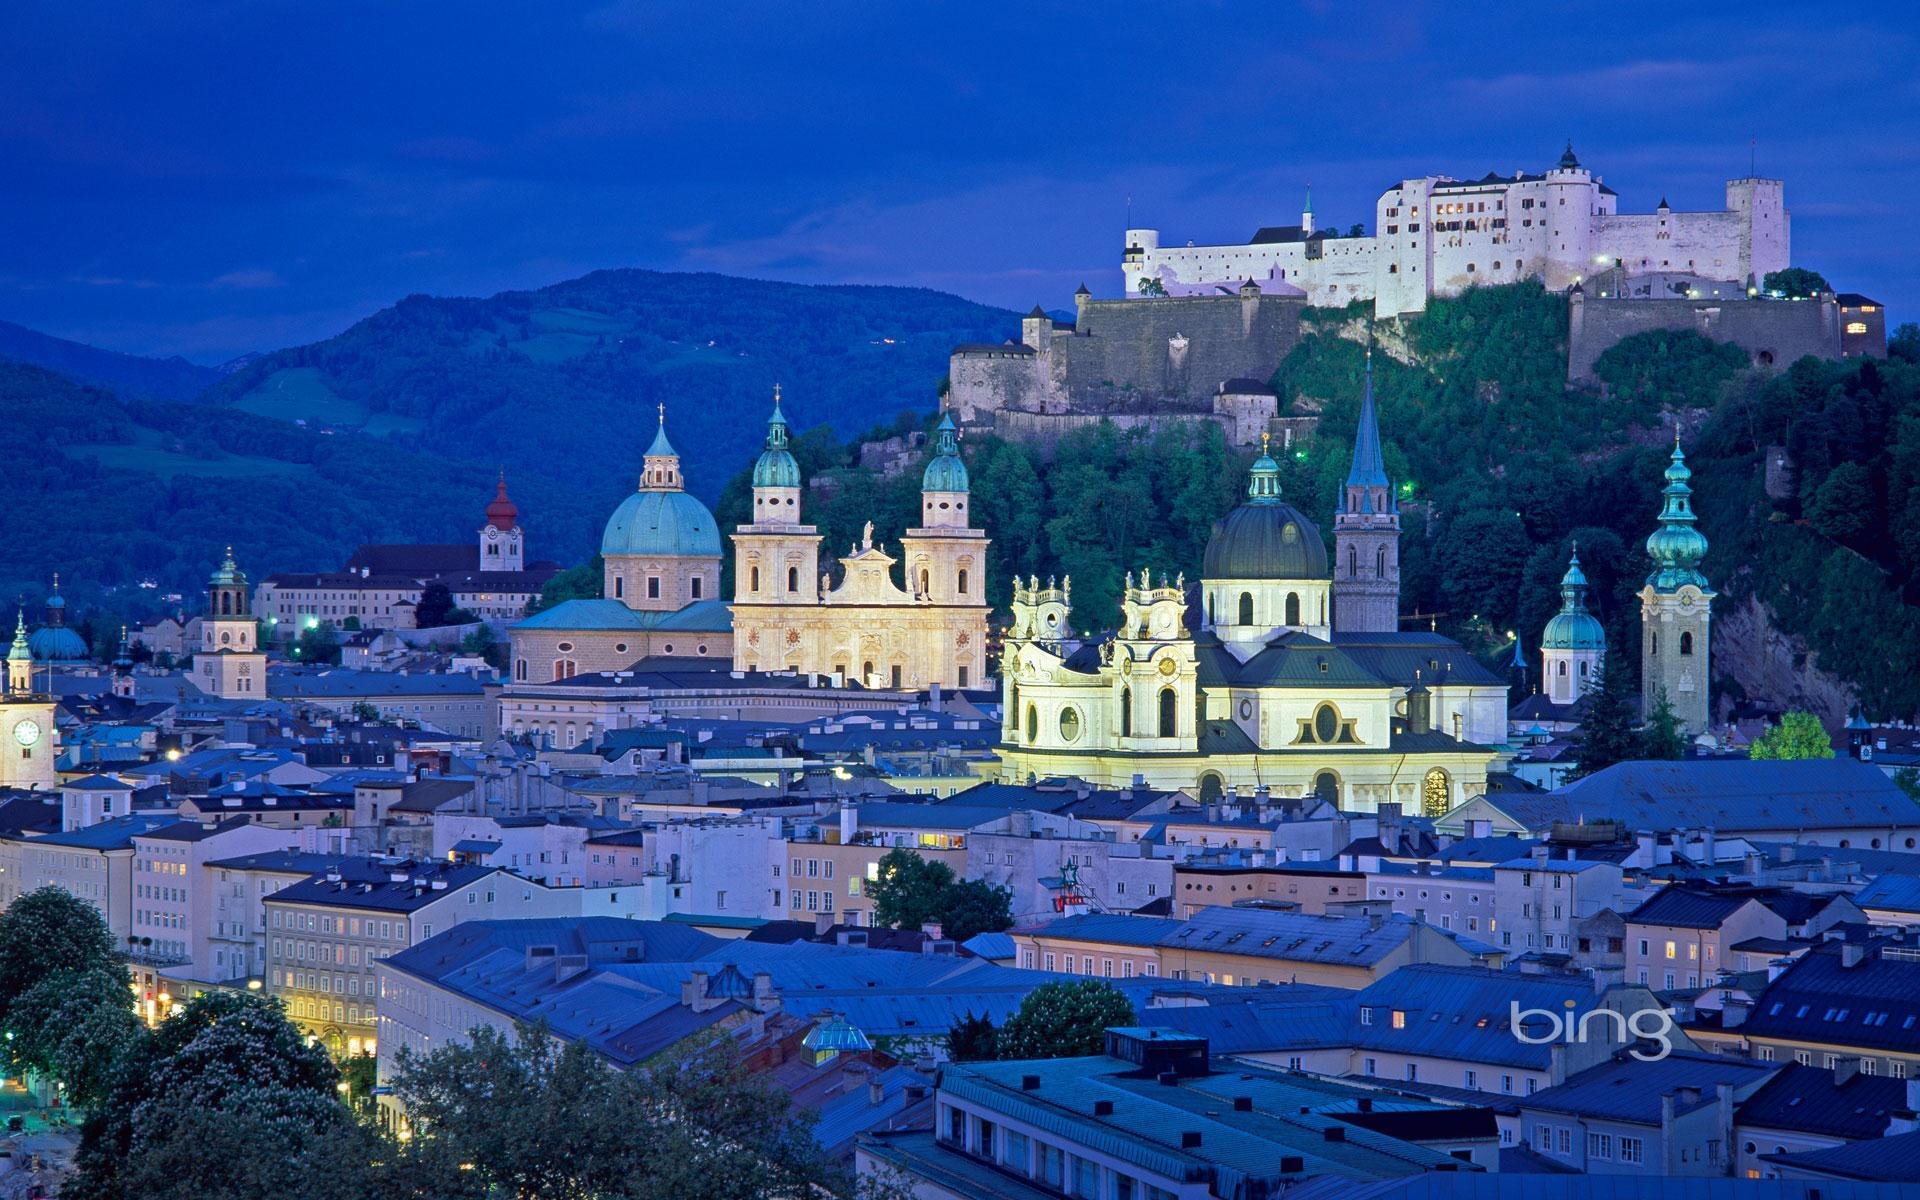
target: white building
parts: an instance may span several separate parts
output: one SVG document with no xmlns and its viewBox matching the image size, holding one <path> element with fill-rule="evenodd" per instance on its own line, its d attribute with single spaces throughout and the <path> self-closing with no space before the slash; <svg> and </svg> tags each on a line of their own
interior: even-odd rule
<svg viewBox="0 0 1920 1200">
<path fill-rule="evenodd" d="M 1422 311 L 1429 296 L 1454 296 L 1469 286 L 1536 280 L 1557 291 L 1597 273 L 1623 267 L 1628 295 L 1682 294 L 1730 283 L 1735 293 L 1790 264 L 1790 224 L 1780 180 L 1751 177 L 1728 181 L 1722 210 L 1674 212 L 1663 199 L 1653 213 L 1621 214 L 1616 192 L 1578 162 L 1570 144 L 1556 166 L 1542 173 L 1489 174 L 1470 181 L 1439 174 L 1404 180 L 1380 194 L 1372 236 L 1340 237 L 1337 230 L 1315 229 L 1310 200 L 1300 225 L 1262 228 L 1244 245 L 1162 246 L 1158 229 L 1128 229 L 1122 267 L 1128 294 L 1208 295 L 1252 281 L 1268 294 L 1304 296 L 1315 305 L 1336 306 L 1372 299 L 1378 317 Z"/>
</svg>

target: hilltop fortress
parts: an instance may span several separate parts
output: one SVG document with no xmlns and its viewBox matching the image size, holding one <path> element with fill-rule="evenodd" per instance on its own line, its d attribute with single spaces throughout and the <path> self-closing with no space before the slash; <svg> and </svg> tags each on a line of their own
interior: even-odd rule
<svg viewBox="0 0 1920 1200">
<path fill-rule="evenodd" d="M 1399 181 L 1377 199 L 1373 236 L 1340 236 L 1337 230 L 1315 228 L 1310 196 L 1300 225 L 1262 228 L 1244 245 L 1163 247 L 1158 229 L 1128 229 L 1122 267 L 1128 296 L 1216 294 L 1252 283 L 1264 294 L 1302 298 L 1317 306 L 1337 307 L 1370 299 L 1379 318 L 1420 312 L 1430 296 L 1453 296 L 1471 286 L 1538 280 L 1551 290 L 1563 290 L 1611 266 L 1624 267 L 1639 296 L 1738 296 L 1790 262 L 1790 221 L 1781 180 L 1748 177 L 1727 182 L 1725 208 L 1703 212 L 1674 212 L 1664 199 L 1652 214 L 1620 214 L 1617 193 L 1579 162 L 1570 143 L 1557 164 L 1543 173 L 1488 174 L 1472 181 L 1437 175 Z"/>
<path fill-rule="evenodd" d="M 1125 428 L 1210 420 L 1233 445 L 1253 446 L 1267 433 L 1284 448 L 1318 421 L 1311 413 L 1285 415 L 1269 381 L 1298 340 L 1303 311 L 1371 303 L 1373 318 L 1389 321 L 1423 312 L 1430 296 L 1456 296 L 1471 287 L 1535 281 L 1569 298 L 1568 375 L 1572 383 L 1597 384 L 1592 371 L 1601 353 L 1624 337 L 1653 329 L 1690 330 L 1744 349 L 1756 366 L 1786 365 L 1803 356 L 1885 355 L 1884 313 L 1876 301 L 1851 293 L 1791 302 L 1759 294 L 1767 275 L 1790 266 L 1790 221 L 1781 180 L 1747 178 L 1728 181 L 1724 210 L 1677 213 L 1663 200 L 1651 214 L 1619 214 L 1616 193 L 1578 161 L 1570 145 L 1553 169 L 1463 181 L 1439 175 L 1400 181 L 1377 201 L 1375 236 L 1348 236 L 1315 227 L 1310 200 L 1299 225 L 1262 228 L 1246 245 L 1162 247 L 1157 229 L 1129 229 L 1122 266 L 1126 298 L 1097 301 L 1084 285 L 1076 292 L 1074 321 L 1058 321 L 1037 306 L 1023 321 L 1019 341 L 957 346 L 950 357 L 948 407 L 962 424 L 1044 447 L 1070 431 L 1105 420 Z"/>
</svg>

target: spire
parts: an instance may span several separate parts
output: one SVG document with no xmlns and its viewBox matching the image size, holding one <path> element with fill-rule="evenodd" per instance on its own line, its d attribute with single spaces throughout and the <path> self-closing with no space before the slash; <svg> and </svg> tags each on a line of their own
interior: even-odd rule
<svg viewBox="0 0 1920 1200">
<path fill-rule="evenodd" d="M 777 382 L 774 386 L 773 407 L 768 422 L 768 430 L 763 452 L 756 461 L 753 476 L 753 487 L 799 488 L 801 482 L 799 465 L 788 449 L 790 441 L 788 423 L 781 409 L 781 387 Z"/>
<path fill-rule="evenodd" d="M 1314 233 L 1314 217 L 1310 182 L 1306 189 L 1301 225 L 1303 234 L 1310 236 Z"/>
<path fill-rule="evenodd" d="M 789 442 L 789 427 L 781 408 L 781 385 L 777 383 L 774 385 L 773 408 L 768 422 L 767 449 L 785 449 Z"/>
<path fill-rule="evenodd" d="M 1389 483 L 1384 466 L 1373 388 L 1372 354 L 1370 346 L 1366 356 L 1365 383 L 1350 472 L 1346 482 L 1347 488 L 1388 487 Z"/>
<path fill-rule="evenodd" d="M 24 620 L 24 608 L 17 610 L 16 632 L 7 657 L 10 662 L 32 662 L 32 653 Z"/>
<path fill-rule="evenodd" d="M 665 429 L 665 405 L 662 401 L 658 406 L 658 426 L 655 438 L 645 454 L 646 458 L 678 457 L 677 452 L 667 437 Z"/>
<path fill-rule="evenodd" d="M 123 624 L 120 631 L 120 636 L 116 655 L 111 664 L 115 669 L 117 673 L 124 674 L 131 670 L 134 665 L 131 656 L 128 627 Z"/>
<path fill-rule="evenodd" d="M 1577 552 L 1577 541 L 1572 545 L 1569 566 L 1563 577 L 1560 589 L 1563 600 L 1562 613 L 1584 612 L 1586 608 L 1585 599 L 1588 588 L 1588 581 L 1581 568 Z"/>
<path fill-rule="evenodd" d="M 60 576 L 56 571 L 52 576 L 52 589 L 46 604 L 47 623 L 51 626 L 59 626 L 64 624 L 64 611 L 67 603 L 60 591 Z"/>
<path fill-rule="evenodd" d="M 1513 649 L 1509 664 L 1510 669 L 1520 672 L 1526 671 L 1527 667 L 1520 635 L 1516 630 L 1514 636 Z"/>
<path fill-rule="evenodd" d="M 499 472 L 496 488 L 496 495 L 486 508 L 485 513 L 487 524 L 503 532 L 510 531 L 517 525 L 518 509 L 508 496 L 503 467 Z"/>
<path fill-rule="evenodd" d="M 1577 169 L 1580 165 L 1569 138 L 1558 165 L 1562 169 Z"/>
<path fill-rule="evenodd" d="M 1663 501 L 1659 528 L 1647 539 L 1646 548 L 1655 565 L 1655 570 L 1648 578 L 1649 585 L 1660 591 L 1671 591 L 1688 582 L 1704 590 L 1709 586 L 1698 568 L 1708 548 L 1707 538 L 1695 528 L 1696 516 L 1691 507 L 1691 471 L 1686 463 L 1676 426 L 1675 443 L 1664 476 L 1666 483 L 1662 490 Z"/>
<path fill-rule="evenodd" d="M 968 492 L 970 485 L 968 473 L 958 451 L 958 428 L 949 411 L 943 413 L 935 431 L 934 454 L 923 474 L 923 492 Z"/>
</svg>

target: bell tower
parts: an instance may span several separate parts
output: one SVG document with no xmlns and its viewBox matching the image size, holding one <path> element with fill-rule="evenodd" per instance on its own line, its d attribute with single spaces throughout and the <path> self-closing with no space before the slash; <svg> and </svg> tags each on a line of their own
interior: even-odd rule
<svg viewBox="0 0 1920 1200">
<path fill-rule="evenodd" d="M 58 739 L 54 719 L 55 697 L 36 689 L 32 652 L 22 612 L 17 617 L 15 636 L 7 656 L 7 691 L 0 703 L 0 788 L 50 788 L 55 786 Z"/>
<path fill-rule="evenodd" d="M 753 469 L 753 513 L 751 522 L 737 527 L 733 540 L 735 553 L 734 604 L 819 604 L 820 597 L 818 528 L 803 523 L 801 471 L 791 451 L 790 428 L 781 408 L 780 387 L 776 385 L 763 451 Z"/>
<path fill-rule="evenodd" d="M 1335 559 L 1333 570 L 1333 629 L 1339 633 L 1397 632 L 1400 576 L 1398 549 L 1401 528 L 1397 502 L 1385 470 L 1373 391 L 1370 348 L 1367 353 L 1365 383 L 1351 467 L 1342 494 L 1341 508 L 1334 517 Z"/>
<path fill-rule="evenodd" d="M 1710 725 L 1710 605 L 1715 595 L 1699 566 L 1708 548 L 1707 538 L 1695 528 L 1696 516 L 1691 507 L 1690 469 L 1686 465 L 1677 430 L 1666 478 L 1660 524 L 1645 544 L 1654 567 L 1640 593 L 1643 623 L 1642 662 L 1642 712 L 1651 713 L 1664 695 L 1687 735 L 1698 735 Z"/>
<path fill-rule="evenodd" d="M 201 624 L 201 649 L 195 656 L 194 681 L 205 693 L 225 699 L 263 699 L 266 695 L 266 659 L 259 646 L 257 624 L 248 604 L 248 578 L 237 566 L 229 546 L 221 566 L 209 577 L 209 609 Z"/>
<path fill-rule="evenodd" d="M 479 531 L 479 570 L 485 572 L 521 572 L 524 568 L 524 534 L 519 524 L 517 507 L 509 498 L 502 470 L 497 482 L 496 495 L 485 509 L 485 520 Z"/>
</svg>

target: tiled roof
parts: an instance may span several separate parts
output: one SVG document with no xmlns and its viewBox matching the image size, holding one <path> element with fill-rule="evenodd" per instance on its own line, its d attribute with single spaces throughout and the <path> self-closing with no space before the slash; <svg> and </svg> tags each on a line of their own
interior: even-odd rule
<svg viewBox="0 0 1920 1200">
<path fill-rule="evenodd" d="M 1569 1001 L 1581 1015 L 1603 1000 L 1586 977 L 1487 970 L 1479 967 L 1417 964 L 1402 967 L 1357 992 L 1351 1001 L 1355 1015 L 1349 1030 L 1355 1045 L 1390 1053 L 1437 1057 L 1475 1063 L 1544 1071 L 1550 1063 L 1551 1049 L 1543 1040 L 1533 1045 L 1516 1038 L 1511 1027 L 1512 1007 L 1565 1013 Z M 1362 1025 L 1358 1014 L 1361 1009 L 1371 1010 L 1371 1018 Z M 1392 1016 L 1402 1014 L 1398 1029 Z"/>
<path fill-rule="evenodd" d="M 1718 929 L 1727 919 L 1746 905 L 1758 900 L 1755 889 L 1702 887 L 1690 885 L 1673 885 L 1662 889 L 1625 916 L 1629 923 L 1700 929 Z"/>
<path fill-rule="evenodd" d="M 1750 1038 L 1767 1037 L 1811 1043 L 1868 1047 L 1909 1055 L 1920 1054 L 1920 950 L 1911 943 L 1881 939 L 1863 946 L 1826 942 L 1800 956 L 1758 998 L 1741 1031 Z M 1856 954 L 1859 960 L 1848 966 L 1846 960 Z"/>
<path fill-rule="evenodd" d="M 129 849 L 135 836 L 143 836 L 168 825 L 179 823 L 180 819 L 174 812 L 137 814 L 104 821 L 77 830 L 52 833 L 34 839 L 34 844 L 98 850 Z"/>
<path fill-rule="evenodd" d="M 1920 914 L 1920 875 L 1882 874 L 1877 876 L 1852 898 L 1859 907 Z"/>
<path fill-rule="evenodd" d="M 1831 1136 L 1852 1140 L 1876 1138 L 1885 1133 L 1891 1114 L 1906 1107 L 1906 1080 L 1856 1072 L 1842 1082 L 1834 1071 L 1797 1063 L 1786 1063 L 1778 1073 L 1737 1107 L 1736 1120 L 1740 1125 Z"/>
<path fill-rule="evenodd" d="M 268 686 L 274 696 L 285 699 L 408 696 L 459 697 L 480 697 L 485 693 L 481 677 L 466 672 L 442 674 L 352 670 L 343 668 L 311 673 L 295 669 L 276 669 L 270 673 Z"/>
</svg>

